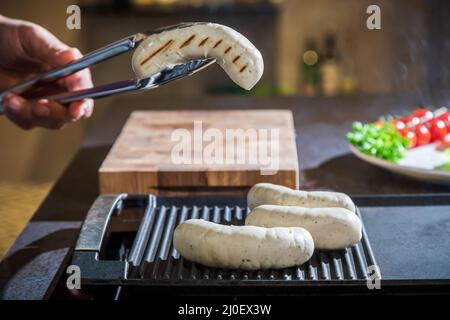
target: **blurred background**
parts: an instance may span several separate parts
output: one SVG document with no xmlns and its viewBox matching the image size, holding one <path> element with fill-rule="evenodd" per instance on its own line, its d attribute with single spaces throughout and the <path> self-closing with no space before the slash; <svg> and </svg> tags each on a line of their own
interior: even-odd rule
<svg viewBox="0 0 450 320">
<path fill-rule="evenodd" d="M 376 103 L 383 103 L 383 96 L 397 96 L 400 109 L 404 103 L 401 97 L 407 94 L 417 104 L 432 104 L 436 101 L 448 101 L 450 86 L 449 60 L 450 46 L 450 5 L 445 0 L 314 0 L 69 0 L 51 1 L 1 0 L 0 15 L 32 21 L 47 28 L 63 41 L 85 53 L 134 33 L 186 21 L 209 21 L 228 25 L 248 37 L 262 52 L 265 63 L 265 74 L 257 87 L 249 93 L 243 92 L 228 79 L 217 66 L 190 79 L 154 91 L 132 96 L 133 103 L 150 107 L 161 98 L 182 99 L 200 95 L 306 96 L 310 99 L 332 99 L 368 95 L 379 97 Z M 112 106 L 119 108 L 124 99 L 110 98 L 97 101 L 93 119 L 66 126 L 61 132 L 38 129 L 23 132 L 0 115 L 0 216 L 1 234 L 12 241 L 82 143 L 86 133 L 102 119 L 102 114 Z M 124 55 L 92 68 L 94 83 L 99 84 L 133 77 L 129 55 Z M 81 30 L 68 30 L 66 26 L 67 6 L 77 3 L 81 8 Z M 367 6 L 375 4 L 381 8 L 381 30 L 368 30 L 366 26 Z M 8 241 L 0 241 L 0 258 L 8 246 Z M 102 143 L 100 141 L 89 141 L 84 144 Z M 23 219 L 10 219 L 11 214 Z"/>
</svg>

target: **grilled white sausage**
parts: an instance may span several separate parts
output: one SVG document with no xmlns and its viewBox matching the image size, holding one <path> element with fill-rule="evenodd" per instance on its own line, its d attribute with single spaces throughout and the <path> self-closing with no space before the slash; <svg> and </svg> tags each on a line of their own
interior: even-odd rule
<svg viewBox="0 0 450 320">
<path fill-rule="evenodd" d="M 301 228 L 266 228 L 251 226 L 236 226 L 222 225 L 199 219 L 193 219 L 185 221 L 175 228 L 173 240 L 174 246 L 184 258 L 211 267 L 251 270 L 273 268 L 284 268 L 302 264 L 310 259 L 314 250 L 313 240 L 309 232 Z"/>
<path fill-rule="evenodd" d="M 253 209 L 246 219 L 245 224 L 263 227 L 302 227 L 309 231 L 313 237 L 315 248 L 320 249 L 341 249 L 356 244 L 361 240 L 362 234 L 362 224 L 358 216 L 352 211 L 342 208 L 308 208 L 287 206 L 267 205 L 262 205 Z"/>
<path fill-rule="evenodd" d="M 291 206 L 297 206 L 310 208 L 321 207 L 340 207 L 345 208 L 355 213 L 355 206 L 350 197 L 343 193 L 323 191 L 309 191 L 294 190 L 284 186 L 281 186 L 268 183 L 258 183 L 249 190 L 247 197 L 247 203 L 250 209 L 258 206 L 267 204 Z"/>
<path fill-rule="evenodd" d="M 184 63 L 194 59 L 212 57 L 216 58 L 217 62 L 225 71 L 234 82 L 243 88 L 250 90 L 259 80 L 263 73 L 264 66 L 261 54 L 251 42 L 241 34 L 230 28 L 219 24 L 209 23 L 195 23 L 191 26 L 168 30 L 158 34 L 152 35 L 145 39 L 134 52 L 132 60 L 133 70 L 138 78 L 144 78 L 161 71 L 165 68 Z"/>
</svg>

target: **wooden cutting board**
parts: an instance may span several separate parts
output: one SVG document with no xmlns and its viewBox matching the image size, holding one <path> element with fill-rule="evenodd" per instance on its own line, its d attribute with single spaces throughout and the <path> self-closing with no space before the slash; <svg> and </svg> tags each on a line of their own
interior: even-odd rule
<svg viewBox="0 0 450 320">
<path fill-rule="evenodd" d="M 256 182 L 270 182 L 298 189 L 299 171 L 292 112 L 288 110 L 235 110 L 231 111 L 137 111 L 132 113 L 99 170 L 100 186 L 100 193 L 146 193 L 165 194 L 196 193 L 243 193 Z M 272 141 L 278 144 L 272 146 Z"/>
</svg>

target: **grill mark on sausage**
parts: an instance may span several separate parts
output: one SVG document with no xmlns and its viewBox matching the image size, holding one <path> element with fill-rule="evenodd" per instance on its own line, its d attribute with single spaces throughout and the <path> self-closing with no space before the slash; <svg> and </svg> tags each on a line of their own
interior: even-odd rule
<svg viewBox="0 0 450 320">
<path fill-rule="evenodd" d="M 223 52 L 226 54 L 230 51 L 232 47 L 230 46 Z"/>
<path fill-rule="evenodd" d="M 235 63 L 239 60 L 241 56 L 239 56 L 241 55 L 237 56 L 231 61 L 234 63 Z"/>
<path fill-rule="evenodd" d="M 160 52 L 162 53 L 166 52 L 171 46 L 175 41 L 173 40 L 169 40 L 169 44 Z"/>
<path fill-rule="evenodd" d="M 243 66 L 239 71 L 241 73 L 246 70 L 247 66 L 247 64 Z"/>
<path fill-rule="evenodd" d="M 140 64 L 141 66 L 148 62 L 151 59 L 156 55 L 161 52 L 161 51 L 166 50 L 171 46 L 174 41 L 175 40 L 170 39 L 162 46 L 146 58 L 143 60 L 142 60 Z"/>
<path fill-rule="evenodd" d="M 179 47 L 180 49 L 189 45 L 196 36 L 194 33 L 193 35 L 192 35 Z"/>
<path fill-rule="evenodd" d="M 224 40 L 221 39 L 217 41 L 213 48 L 215 48 L 219 46 L 222 42 Z"/>
<path fill-rule="evenodd" d="M 198 46 L 199 47 L 201 47 L 208 41 L 209 37 L 207 37 L 201 41 Z"/>
</svg>

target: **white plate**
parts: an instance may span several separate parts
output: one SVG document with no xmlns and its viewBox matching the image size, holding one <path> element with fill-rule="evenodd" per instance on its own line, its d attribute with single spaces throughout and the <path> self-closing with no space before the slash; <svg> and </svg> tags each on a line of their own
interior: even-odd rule
<svg viewBox="0 0 450 320">
<path fill-rule="evenodd" d="M 433 169 L 437 166 L 442 165 L 446 160 L 444 152 L 436 150 L 436 146 L 432 144 L 427 145 L 408 150 L 405 157 L 397 163 L 390 162 L 386 160 L 381 159 L 365 154 L 355 147 L 350 144 L 351 151 L 359 158 L 374 165 L 390 171 L 424 181 L 445 184 L 450 184 L 450 171 Z"/>
</svg>

